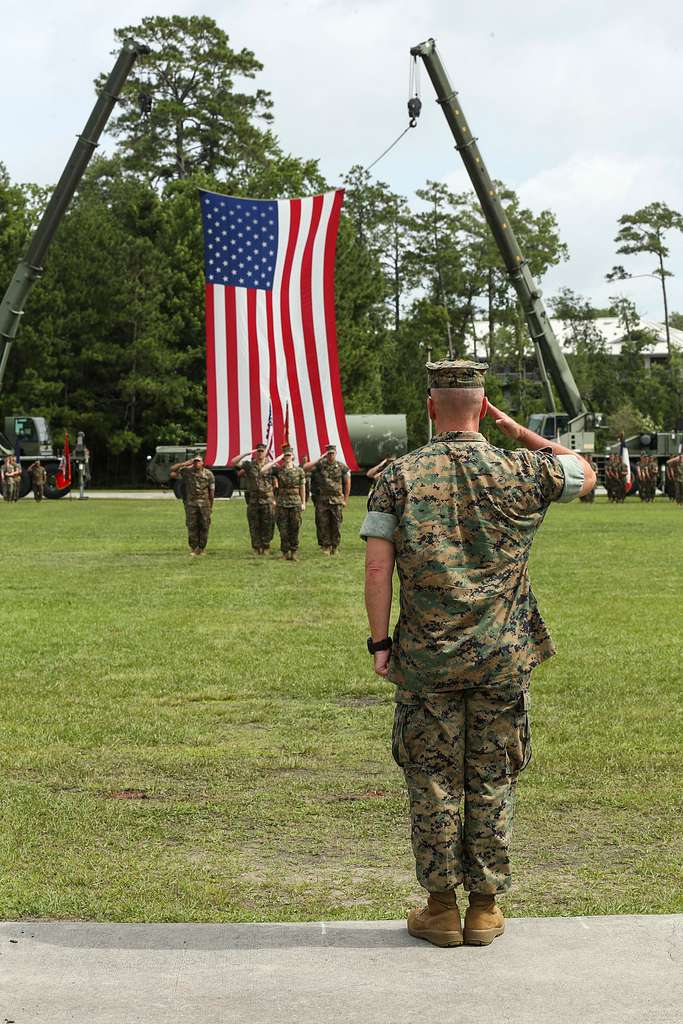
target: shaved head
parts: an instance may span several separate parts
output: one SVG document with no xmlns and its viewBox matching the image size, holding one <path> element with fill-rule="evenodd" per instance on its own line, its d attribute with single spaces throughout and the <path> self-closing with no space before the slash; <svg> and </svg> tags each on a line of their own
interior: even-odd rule
<svg viewBox="0 0 683 1024">
<path fill-rule="evenodd" d="M 485 395 L 484 388 L 432 388 L 429 395 L 430 409 L 430 414 L 435 421 L 438 432 L 453 430 L 478 430 L 479 418 Z"/>
</svg>

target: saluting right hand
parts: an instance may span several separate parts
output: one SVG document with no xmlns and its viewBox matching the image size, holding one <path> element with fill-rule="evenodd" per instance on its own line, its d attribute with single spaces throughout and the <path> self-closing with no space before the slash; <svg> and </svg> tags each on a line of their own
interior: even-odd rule
<svg viewBox="0 0 683 1024">
<path fill-rule="evenodd" d="M 487 414 L 493 418 L 496 424 L 502 432 L 514 440 L 519 438 L 522 428 L 514 419 L 495 407 L 489 401 L 487 407 Z"/>
</svg>

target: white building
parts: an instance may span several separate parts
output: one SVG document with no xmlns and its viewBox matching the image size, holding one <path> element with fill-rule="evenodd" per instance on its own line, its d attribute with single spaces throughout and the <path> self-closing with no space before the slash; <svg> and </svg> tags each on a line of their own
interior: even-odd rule
<svg viewBox="0 0 683 1024">
<path fill-rule="evenodd" d="M 648 370 L 652 364 L 664 363 L 668 355 L 664 323 L 640 319 L 633 329 L 651 332 L 654 336 L 654 342 L 643 350 L 644 367 Z M 600 317 L 591 322 L 605 339 L 607 351 L 614 355 L 620 354 L 624 338 L 623 327 L 617 317 Z M 571 325 L 559 319 L 550 318 L 550 324 L 565 353 L 572 353 L 572 336 Z M 671 344 L 673 348 L 683 352 L 683 330 L 670 327 Z M 488 320 L 476 319 L 475 326 L 477 339 L 485 343 L 488 336 Z"/>
</svg>

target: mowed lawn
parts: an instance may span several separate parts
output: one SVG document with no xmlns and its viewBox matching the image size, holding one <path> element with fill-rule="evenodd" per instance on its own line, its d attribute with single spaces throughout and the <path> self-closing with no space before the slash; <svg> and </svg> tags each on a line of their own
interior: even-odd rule
<svg viewBox="0 0 683 1024">
<path fill-rule="evenodd" d="M 3 617 L 0 872 L 0 917 L 149 921 L 249 921 L 401 917 L 421 894 L 414 877 L 403 778 L 391 759 L 392 689 L 371 674 L 362 597 L 363 546 L 357 535 L 365 500 L 356 498 L 347 512 L 340 555 L 326 560 L 315 546 L 312 509 L 306 513 L 300 562 L 252 557 L 242 501 L 218 502 L 205 559 L 188 557 L 180 502 L 102 500 L 1 504 Z M 593 505 L 554 507 L 535 543 L 531 578 L 560 653 L 535 674 L 533 685 L 533 761 L 520 780 L 515 831 L 515 883 L 504 905 L 512 916 L 683 911 L 682 720 L 683 510 L 665 501 L 610 506 L 601 498 Z"/>
</svg>

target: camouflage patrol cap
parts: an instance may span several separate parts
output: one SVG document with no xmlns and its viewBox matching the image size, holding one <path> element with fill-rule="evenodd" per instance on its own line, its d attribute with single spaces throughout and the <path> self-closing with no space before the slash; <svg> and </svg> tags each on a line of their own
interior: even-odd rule
<svg viewBox="0 0 683 1024">
<path fill-rule="evenodd" d="M 333 444 L 328 444 L 325 450 L 326 452 L 335 451 L 337 450 L 337 446 Z"/>
<path fill-rule="evenodd" d="M 283 445 L 282 448 L 282 454 L 284 455 L 288 455 L 293 453 L 293 448 L 289 445 Z"/>
<path fill-rule="evenodd" d="M 436 362 L 428 362 L 426 366 L 428 373 L 428 388 L 484 388 L 485 374 L 488 369 L 487 364 L 464 360 L 441 360 Z"/>
<path fill-rule="evenodd" d="M 257 451 L 263 450 L 264 451 L 266 450 L 266 446 L 264 443 L 260 442 L 258 443 L 257 443 L 254 450 Z"/>
<path fill-rule="evenodd" d="M 203 460 L 203 455 L 200 453 L 196 453 L 192 456 L 192 461 L 195 462 L 193 461 Z"/>
</svg>

